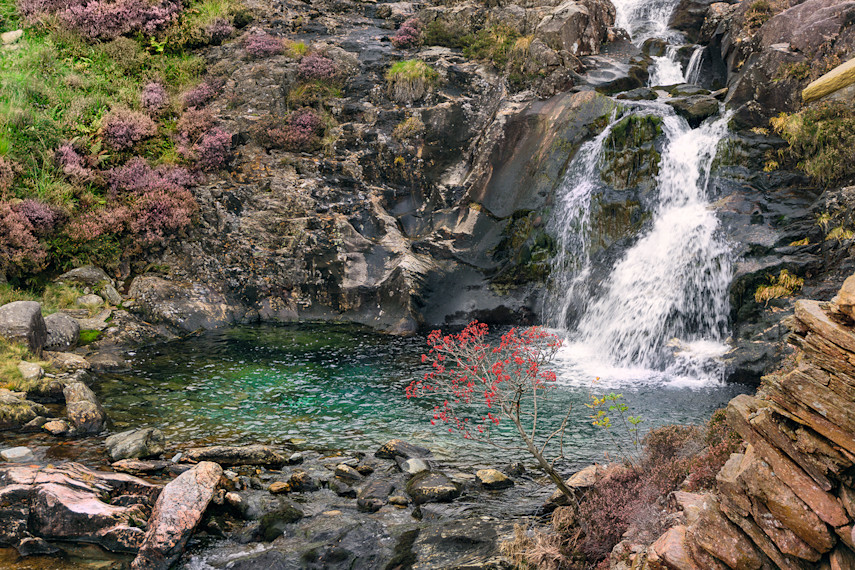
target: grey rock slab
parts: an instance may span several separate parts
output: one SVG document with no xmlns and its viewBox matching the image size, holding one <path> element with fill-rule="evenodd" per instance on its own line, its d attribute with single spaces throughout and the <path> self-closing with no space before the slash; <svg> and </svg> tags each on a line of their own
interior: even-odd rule
<svg viewBox="0 0 855 570">
<path fill-rule="evenodd" d="M 79 339 L 80 325 L 77 320 L 61 313 L 55 313 L 44 317 L 47 333 L 47 338 L 44 348 L 45 350 L 62 352 L 72 349 L 76 346 Z"/>
<path fill-rule="evenodd" d="M 47 339 L 47 332 L 44 319 L 41 312 L 41 306 L 38 302 L 30 301 L 16 301 L 0 306 L 0 336 L 10 341 L 26 344 L 33 353 L 40 354 Z"/>
</svg>

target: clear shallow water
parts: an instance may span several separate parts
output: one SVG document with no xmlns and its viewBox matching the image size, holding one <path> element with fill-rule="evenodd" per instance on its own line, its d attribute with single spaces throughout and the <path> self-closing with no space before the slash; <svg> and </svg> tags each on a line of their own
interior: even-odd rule
<svg viewBox="0 0 855 570">
<path fill-rule="evenodd" d="M 423 400 L 407 400 L 404 390 L 412 379 L 420 378 L 426 370 L 420 360 L 426 337 L 401 338 L 385 336 L 351 325 L 255 326 L 224 330 L 140 350 L 131 357 L 133 372 L 102 377 L 96 389 L 117 431 L 132 426 L 159 426 L 176 450 L 193 443 L 220 444 L 270 443 L 280 444 L 295 440 L 302 446 L 372 452 L 391 437 L 404 438 L 431 448 L 442 459 L 469 466 L 481 464 L 492 465 L 512 459 L 529 459 L 523 454 L 469 442 L 429 424 L 433 404 Z M 589 424 L 590 410 L 583 405 L 593 392 L 621 391 L 634 412 L 645 417 L 644 427 L 673 423 L 701 423 L 732 397 L 747 390 L 744 386 L 689 382 L 642 369 L 599 369 L 600 381 L 592 388 L 594 370 L 581 369 L 570 345 L 554 361 L 559 383 L 543 416 L 556 426 L 570 405 L 573 409 L 565 443 L 569 467 L 602 459 L 609 448 L 607 436 Z M 500 430 L 499 441 L 514 443 L 509 422 Z"/>
</svg>

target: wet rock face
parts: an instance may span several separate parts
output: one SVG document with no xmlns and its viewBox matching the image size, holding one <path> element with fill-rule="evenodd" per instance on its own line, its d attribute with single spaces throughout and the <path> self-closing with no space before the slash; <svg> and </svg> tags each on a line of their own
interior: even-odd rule
<svg viewBox="0 0 855 570">
<path fill-rule="evenodd" d="M 127 475 L 97 472 L 75 463 L 68 463 L 58 467 L 4 466 L 0 468 L 0 542 L 5 545 L 16 546 L 27 539 L 36 538 L 93 542 L 115 552 L 135 551 L 142 543 L 143 531 L 140 527 L 148 517 L 152 505 L 160 492 L 160 487 Z"/>
<path fill-rule="evenodd" d="M 565 51 L 575 56 L 589 55 L 599 53 L 601 43 L 605 40 L 608 28 L 614 24 L 615 9 L 611 2 L 600 0 L 586 0 L 582 1 L 566 0 L 545 15 L 535 30 L 536 37 L 558 52 Z"/>
</svg>

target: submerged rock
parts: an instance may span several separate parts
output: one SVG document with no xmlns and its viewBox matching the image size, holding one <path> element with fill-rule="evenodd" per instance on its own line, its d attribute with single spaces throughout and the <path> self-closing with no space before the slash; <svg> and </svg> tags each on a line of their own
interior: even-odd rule
<svg viewBox="0 0 855 570">
<path fill-rule="evenodd" d="M 181 462 L 189 462 L 212 461 L 224 466 L 253 465 L 282 466 L 287 462 L 280 450 L 266 445 L 255 444 L 244 446 L 230 446 L 222 445 L 189 449 L 184 453 Z"/>
<path fill-rule="evenodd" d="M 204 461 L 179 476 L 163 488 L 151 514 L 148 527 L 138 553 L 132 564 L 132 570 L 165 570 L 180 557 L 190 536 L 198 525 L 206 509 L 212 498 L 223 471 L 219 465 L 208 461 Z"/>
<path fill-rule="evenodd" d="M 262 516 L 260 520 L 259 533 L 261 540 L 265 542 L 270 542 L 282 535 L 288 525 L 290 525 L 299 520 L 303 517 L 303 512 L 295 506 L 289 502 L 283 502 L 281 506 L 276 510 Z"/>
<path fill-rule="evenodd" d="M 36 461 L 32 451 L 27 447 L 20 446 L 6 449 L 0 452 L 0 458 L 7 462 L 14 463 L 26 463 Z"/>
<path fill-rule="evenodd" d="M 145 458 L 159 455 L 164 452 L 165 439 L 163 433 L 157 428 L 144 428 L 122 432 L 108 437 L 105 441 L 105 445 L 112 460 Z"/>
</svg>

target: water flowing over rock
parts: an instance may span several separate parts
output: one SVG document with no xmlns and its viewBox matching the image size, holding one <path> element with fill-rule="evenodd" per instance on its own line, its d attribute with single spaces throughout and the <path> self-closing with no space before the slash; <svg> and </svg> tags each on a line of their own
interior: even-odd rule
<svg viewBox="0 0 855 570">
<path fill-rule="evenodd" d="M 211 499 L 223 473 L 222 468 L 216 463 L 203 461 L 181 475 L 164 487 L 154 506 L 146 533 L 132 566 L 133 570 L 165 570 L 181 555 L 190 536 L 198 525 Z"/>
</svg>

